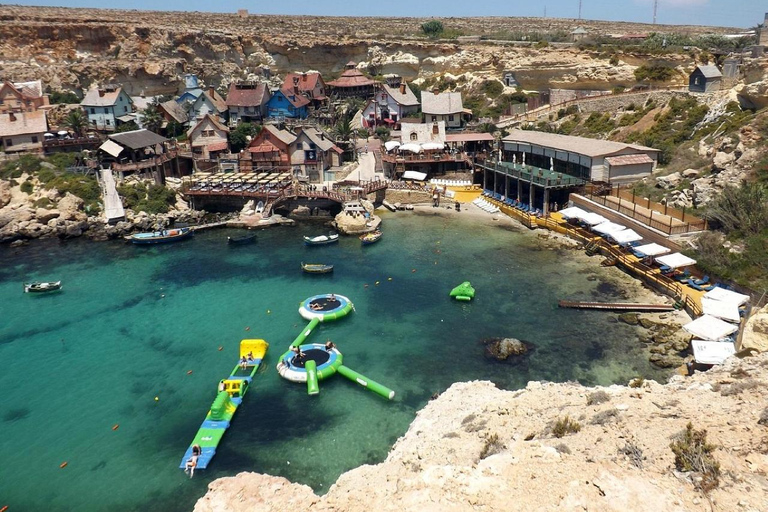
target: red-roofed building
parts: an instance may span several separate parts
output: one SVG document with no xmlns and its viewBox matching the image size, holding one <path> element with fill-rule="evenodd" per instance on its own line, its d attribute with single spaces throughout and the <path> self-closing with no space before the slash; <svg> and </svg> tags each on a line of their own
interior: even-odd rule
<svg viewBox="0 0 768 512">
<path fill-rule="evenodd" d="M 6 152 L 39 151 L 42 147 L 44 134 L 47 130 L 47 122 L 46 115 L 44 110 L 37 110 L 30 112 L 25 112 L 17 113 L 9 112 L 0 114 L 0 147 Z"/>
<path fill-rule="evenodd" d="M 331 93 L 341 98 L 354 97 L 369 98 L 374 95 L 374 91 L 375 81 L 365 76 L 362 72 L 358 70 L 355 63 L 351 61 L 346 65 L 346 69 L 338 79 L 327 83 L 330 89 Z"/>
<path fill-rule="evenodd" d="M 327 87 L 320 73 L 288 73 L 283 81 L 282 89 L 289 90 L 300 93 L 309 99 L 315 107 L 327 99 Z"/>
<path fill-rule="evenodd" d="M 42 94 L 42 82 L 39 80 L 31 82 L 14 83 L 7 81 L 0 86 L 0 113 L 15 112 L 32 112 L 37 110 L 41 107 L 49 104 L 48 95 Z"/>
<path fill-rule="evenodd" d="M 267 109 L 267 105 L 270 95 L 267 85 L 262 83 L 244 82 L 230 85 L 226 101 L 229 112 L 229 126 L 234 127 L 243 122 L 253 123 L 260 122 L 266 117 Z"/>
<path fill-rule="evenodd" d="M 251 170 L 261 169 L 290 170 L 292 169 L 291 163 L 290 148 L 296 139 L 296 135 L 286 130 L 284 130 L 272 125 L 265 125 L 259 135 L 254 138 L 246 149 L 245 159 L 250 158 Z M 247 169 L 248 165 L 244 162 L 241 162 L 241 169 Z"/>
</svg>

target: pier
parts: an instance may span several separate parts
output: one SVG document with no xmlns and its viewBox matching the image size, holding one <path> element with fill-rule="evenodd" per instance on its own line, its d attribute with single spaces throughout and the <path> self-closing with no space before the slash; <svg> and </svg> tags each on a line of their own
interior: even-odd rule
<svg viewBox="0 0 768 512">
<path fill-rule="evenodd" d="M 563 300 L 558 300 L 558 306 L 562 308 L 587 309 L 611 311 L 637 311 L 652 312 L 671 311 L 675 309 L 675 306 L 671 304 L 653 304 L 631 303 L 592 302 L 571 301 Z"/>
</svg>

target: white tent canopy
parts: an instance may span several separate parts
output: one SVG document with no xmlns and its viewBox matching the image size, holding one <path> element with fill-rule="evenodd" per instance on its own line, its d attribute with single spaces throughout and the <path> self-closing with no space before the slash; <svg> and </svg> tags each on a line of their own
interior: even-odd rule
<svg viewBox="0 0 768 512">
<path fill-rule="evenodd" d="M 583 215 L 587 213 L 586 211 L 578 207 L 573 206 L 573 207 L 564 208 L 558 212 L 566 219 L 575 218 L 579 218 Z"/>
<path fill-rule="evenodd" d="M 400 142 L 396 141 L 388 141 L 384 143 L 385 148 L 387 151 L 391 151 L 395 148 L 399 147 L 401 145 Z"/>
<path fill-rule="evenodd" d="M 399 146 L 399 150 L 402 151 L 408 151 L 414 153 L 420 153 L 422 152 L 422 148 L 419 144 L 413 143 L 406 143 L 408 144 L 403 144 Z"/>
<path fill-rule="evenodd" d="M 728 323 L 713 316 L 706 314 L 683 326 L 684 329 L 695 336 L 707 340 L 716 341 L 722 339 L 738 330 L 738 326 L 733 324 Z"/>
<path fill-rule="evenodd" d="M 609 233 L 608 236 L 620 244 L 625 244 L 641 240 L 644 238 L 632 229 L 626 229 L 618 232 Z"/>
<path fill-rule="evenodd" d="M 421 146 L 423 150 L 440 150 L 445 148 L 444 144 L 432 142 L 428 142 L 426 143 L 422 143 Z"/>
<path fill-rule="evenodd" d="M 625 230 L 626 228 L 625 226 L 608 221 L 592 227 L 593 231 L 603 234 L 608 234 L 617 232 Z"/>
<path fill-rule="evenodd" d="M 697 264 L 695 260 L 680 253 L 674 253 L 668 255 L 657 258 L 656 261 L 671 268 L 678 268 Z"/>
<path fill-rule="evenodd" d="M 427 175 L 428 174 L 416 171 L 405 171 L 402 177 L 403 179 L 407 179 L 419 181 L 422 181 L 426 179 Z"/>
<path fill-rule="evenodd" d="M 750 298 L 748 295 L 741 294 L 718 286 L 705 294 L 704 297 L 715 300 L 724 302 L 733 303 L 738 307 L 739 306 L 747 303 Z"/>
<path fill-rule="evenodd" d="M 123 151 L 123 147 L 111 140 L 107 140 L 98 148 L 104 151 L 114 157 L 118 157 L 119 154 Z"/>
<path fill-rule="evenodd" d="M 694 339 L 691 343 L 694 355 L 695 361 L 701 364 L 721 364 L 729 357 L 736 353 L 733 342 L 726 342 L 710 341 Z"/>
<path fill-rule="evenodd" d="M 670 249 L 655 243 L 653 243 L 635 247 L 634 251 L 642 254 L 646 256 L 656 256 L 666 254 L 670 252 Z"/>
<path fill-rule="evenodd" d="M 590 212 L 586 212 L 578 217 L 582 221 L 591 226 L 597 225 L 607 221 L 605 218 L 595 213 Z"/>
<path fill-rule="evenodd" d="M 732 302 L 726 302 L 708 298 L 705 296 L 701 298 L 702 309 L 704 313 L 727 321 L 736 322 L 740 321 L 739 309 L 737 304 Z"/>
</svg>

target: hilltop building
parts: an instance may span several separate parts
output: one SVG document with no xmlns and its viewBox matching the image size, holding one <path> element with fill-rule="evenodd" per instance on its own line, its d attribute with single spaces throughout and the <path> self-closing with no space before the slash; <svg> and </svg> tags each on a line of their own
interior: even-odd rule
<svg viewBox="0 0 768 512">
<path fill-rule="evenodd" d="M 340 77 L 336 80 L 327 82 L 331 92 L 339 98 L 358 97 L 365 99 L 371 98 L 374 94 L 375 81 L 365 76 L 362 72 L 358 70 L 355 62 L 351 61 L 347 63 L 346 68 Z"/>
<path fill-rule="evenodd" d="M 722 74 L 716 65 L 700 65 L 689 75 L 689 91 L 694 92 L 710 92 L 720 90 L 722 78 Z"/>
<path fill-rule="evenodd" d="M 96 130 L 103 131 L 114 131 L 121 122 L 119 118 L 133 112 L 133 102 L 121 85 L 109 84 L 89 90 L 81 102 L 81 105 L 87 114 L 90 127 Z"/>
<path fill-rule="evenodd" d="M 32 112 L 37 110 L 44 106 L 49 105 L 49 98 L 47 94 L 43 94 L 43 88 L 41 80 L 15 83 L 6 80 L 0 87 L 0 113 L 17 112 Z"/>
</svg>

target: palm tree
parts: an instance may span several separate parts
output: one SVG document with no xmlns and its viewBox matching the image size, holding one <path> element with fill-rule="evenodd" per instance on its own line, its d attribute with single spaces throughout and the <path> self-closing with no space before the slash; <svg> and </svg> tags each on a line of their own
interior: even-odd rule
<svg viewBox="0 0 768 512">
<path fill-rule="evenodd" d="M 65 120 L 65 126 L 69 127 L 73 131 L 77 137 L 82 137 L 85 128 L 88 124 L 88 122 L 84 112 L 81 108 L 77 108 L 70 111 Z"/>
<path fill-rule="evenodd" d="M 147 129 L 153 132 L 158 133 L 162 127 L 164 119 L 156 105 L 150 103 L 142 112 L 142 125 Z"/>
<path fill-rule="evenodd" d="M 339 121 L 335 124 L 333 131 L 335 136 L 340 140 L 344 141 L 348 141 L 352 135 L 354 131 L 351 124 L 351 119 L 344 117 Z"/>
</svg>

